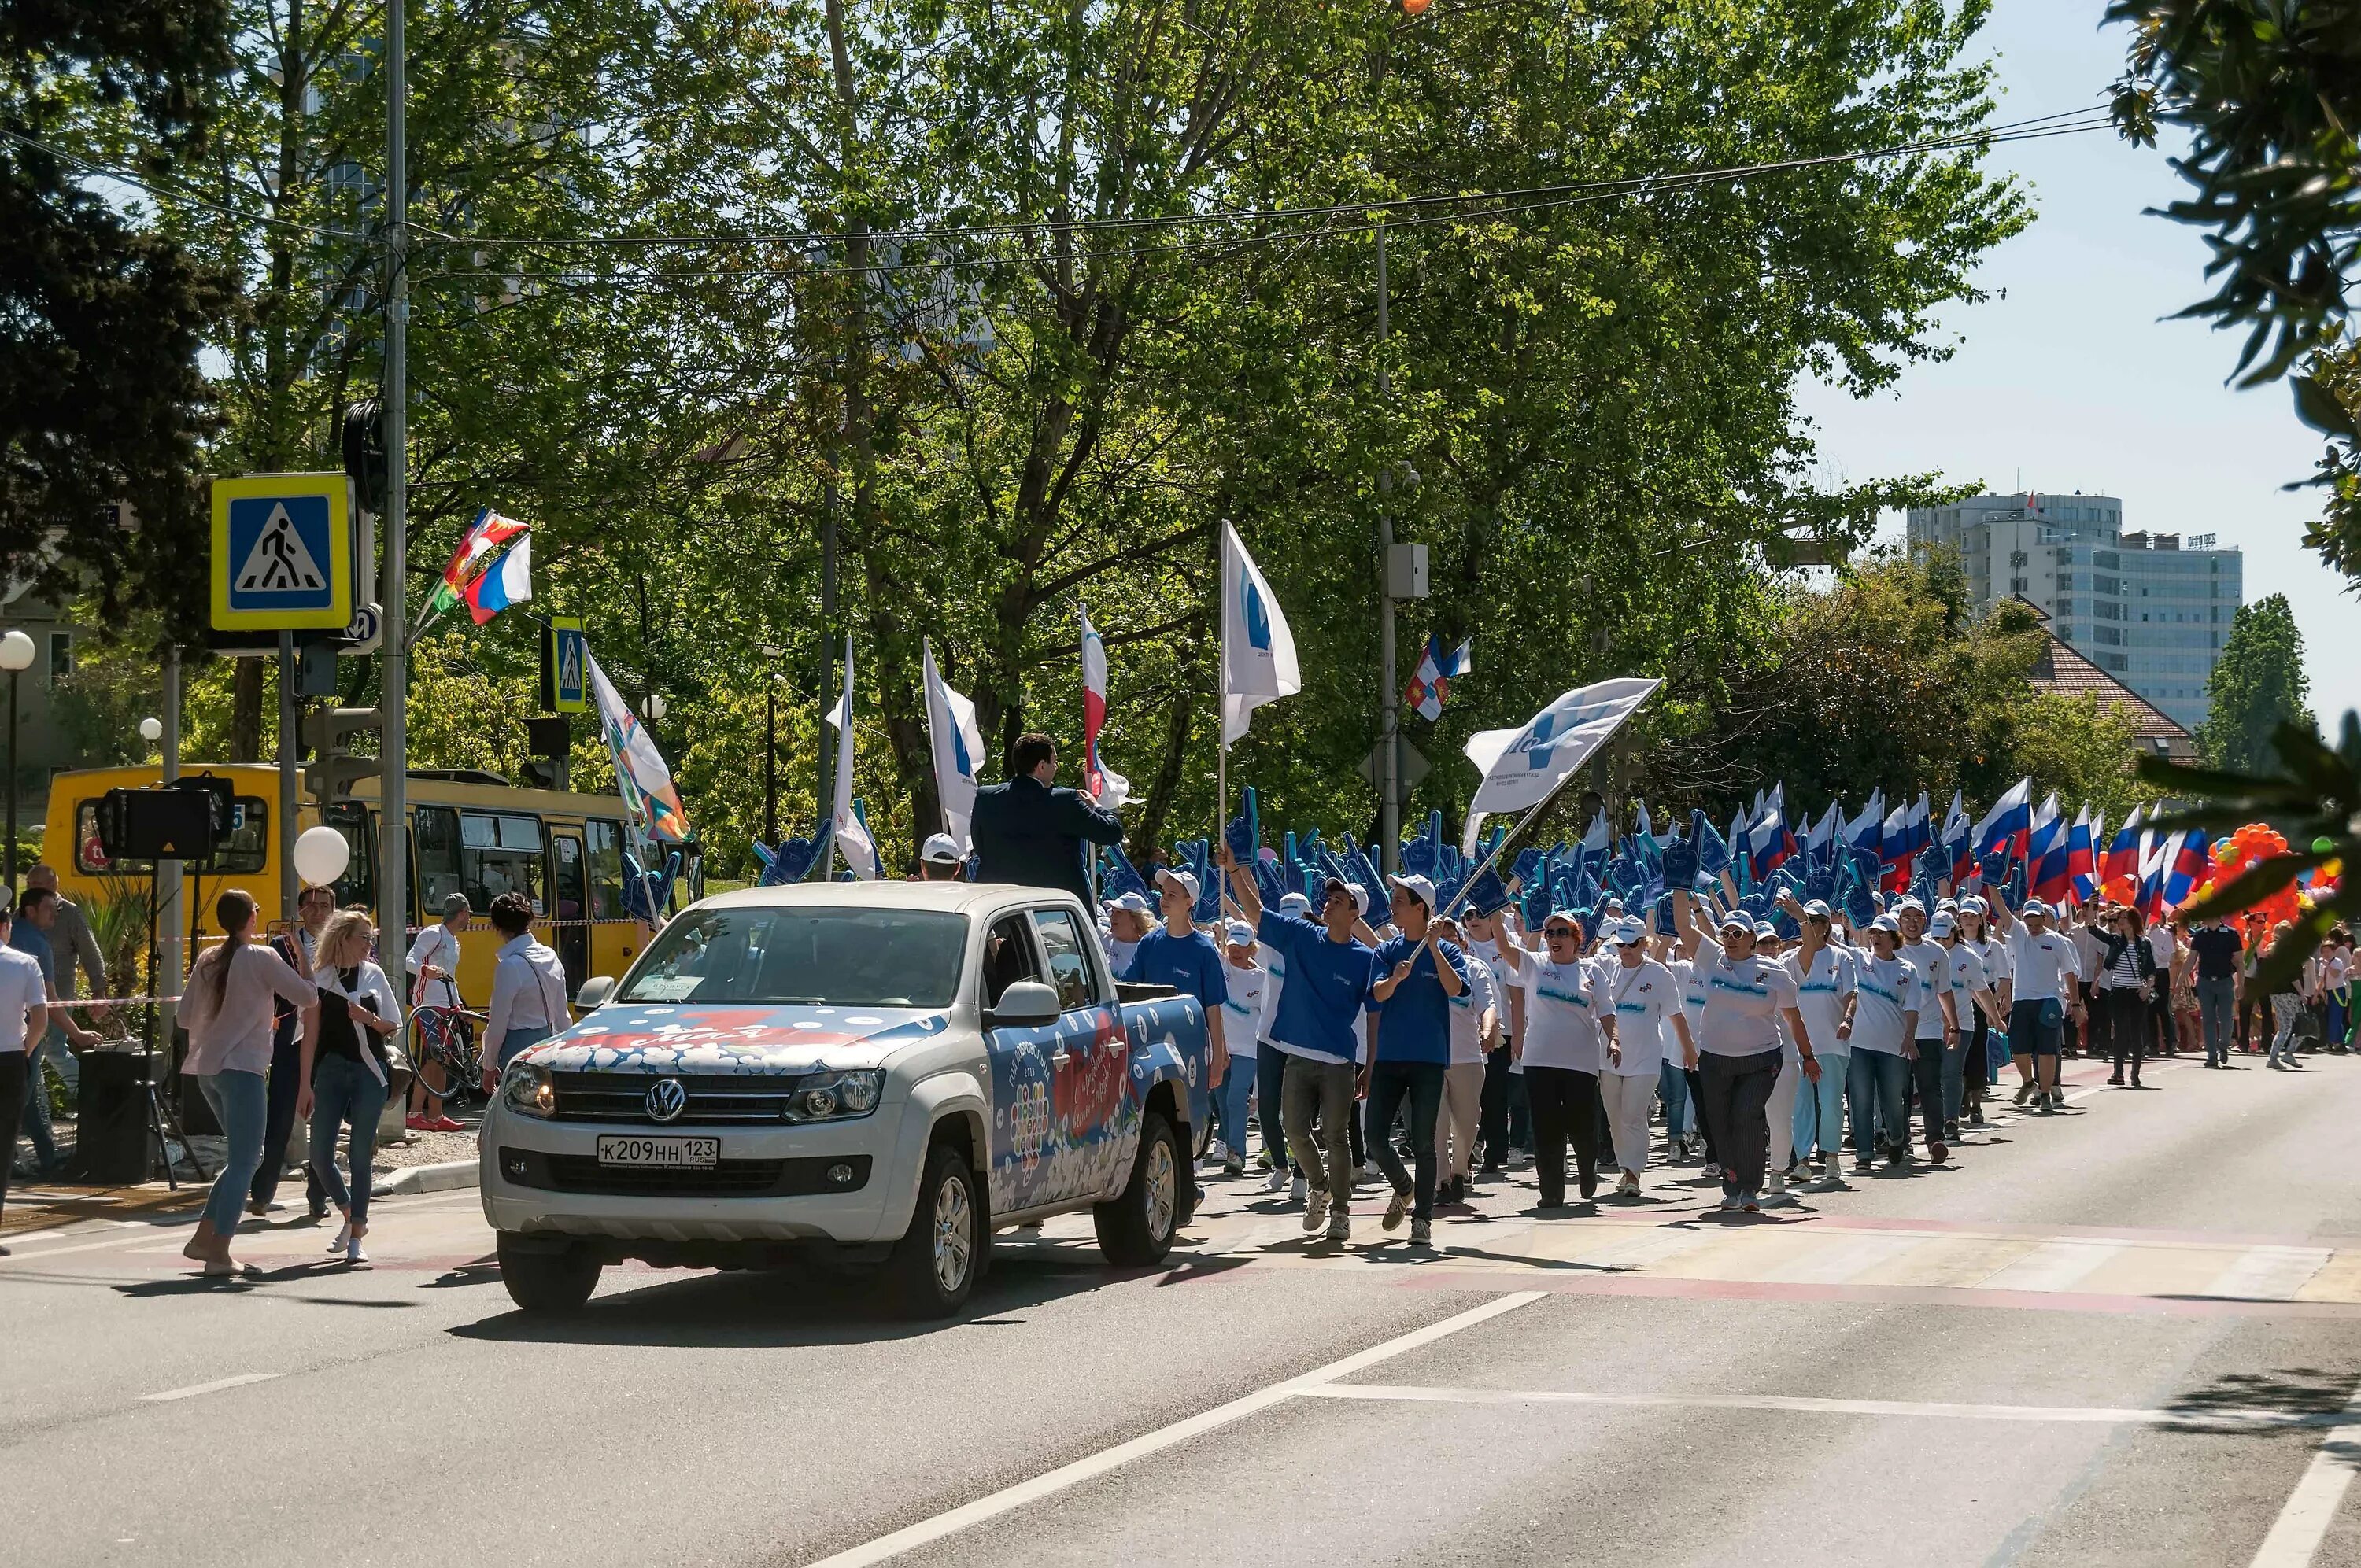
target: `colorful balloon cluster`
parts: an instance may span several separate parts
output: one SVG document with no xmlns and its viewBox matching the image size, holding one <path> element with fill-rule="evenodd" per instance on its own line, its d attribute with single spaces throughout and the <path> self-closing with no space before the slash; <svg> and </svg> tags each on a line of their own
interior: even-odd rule
<svg viewBox="0 0 2361 1568">
<path fill-rule="evenodd" d="M 2229 883 L 2259 861 L 2289 851 L 2290 846 L 2284 835 L 2264 823 L 2249 823 L 2212 846 L 2213 873 L 2191 891 L 2190 903 Z M 2302 893 L 2292 883 L 2279 890 L 2249 907 L 2261 911 L 2271 924 L 2299 919 L 2302 912 Z"/>
</svg>

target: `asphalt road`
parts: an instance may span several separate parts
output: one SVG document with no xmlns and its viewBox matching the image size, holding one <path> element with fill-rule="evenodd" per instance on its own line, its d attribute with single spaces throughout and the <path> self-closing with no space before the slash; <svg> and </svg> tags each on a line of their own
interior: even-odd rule
<svg viewBox="0 0 2361 1568">
<path fill-rule="evenodd" d="M 1214 1182 L 1206 1217 L 1169 1268 L 1118 1276 L 1099 1265 L 1083 1220 L 1002 1239 L 992 1278 L 964 1318 L 939 1327 L 885 1321 L 859 1292 L 800 1277 L 613 1271 L 579 1320 L 547 1327 L 510 1310 L 471 1192 L 388 1201 L 362 1270 L 324 1263 L 325 1228 L 274 1223 L 242 1248 L 264 1277 L 225 1287 L 183 1273 L 181 1222 L 95 1222 L 16 1236 L 0 1267 L 0 1562 L 622 1563 L 1489 1563 L 2162 1564 L 2361 1564 L 2361 1201 L 2351 1177 L 2361 1058 L 2323 1058 L 2305 1075 L 2156 1067 L 2149 1093 L 2103 1090 L 2088 1066 L 2068 1113 L 2002 1125 L 1944 1170 L 1871 1179 L 1756 1219 L 1713 1215 L 1691 1168 L 1652 1170 L 1650 1201 L 1543 1218 L 1521 1181 L 1442 1222 L 1427 1255 L 1378 1234 L 1371 1188 L 1353 1248 L 1311 1244 L 1257 1186 Z"/>
</svg>

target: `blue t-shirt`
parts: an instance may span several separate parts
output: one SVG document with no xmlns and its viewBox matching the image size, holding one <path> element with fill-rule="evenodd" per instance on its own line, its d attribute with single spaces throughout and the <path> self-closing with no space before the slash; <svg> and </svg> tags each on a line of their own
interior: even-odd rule
<svg viewBox="0 0 2361 1568">
<path fill-rule="evenodd" d="M 8 945 L 34 959 L 39 966 L 44 981 L 52 986 L 55 981 L 53 948 L 44 933 L 28 920 L 20 916 L 11 921 Z"/>
<path fill-rule="evenodd" d="M 1375 979 L 1383 980 L 1406 959 L 1413 960 L 1411 973 L 1382 1004 L 1376 1056 L 1379 1061 L 1449 1063 L 1449 1003 L 1425 941 L 1398 935 L 1387 940 L 1376 952 Z M 1466 982 L 1466 962 L 1455 944 L 1440 941 L 1433 946 L 1457 975 L 1464 989 Z"/>
<path fill-rule="evenodd" d="M 1269 1032 L 1272 1040 L 1309 1058 L 1337 1063 L 1356 1061 L 1360 1044 L 1355 1025 L 1378 975 L 1376 952 L 1357 940 L 1333 942 L 1321 924 L 1265 908 L 1257 926 L 1257 938 L 1285 959 L 1285 979 Z"/>
<path fill-rule="evenodd" d="M 1206 931 L 1194 928 L 1186 938 L 1177 938 L 1159 927 L 1142 939 L 1134 954 L 1129 970 L 1121 978 L 1133 982 L 1165 985 L 1198 1000 L 1210 1019 L 1216 1014 L 1227 997 L 1227 980 L 1221 952 Z"/>
</svg>

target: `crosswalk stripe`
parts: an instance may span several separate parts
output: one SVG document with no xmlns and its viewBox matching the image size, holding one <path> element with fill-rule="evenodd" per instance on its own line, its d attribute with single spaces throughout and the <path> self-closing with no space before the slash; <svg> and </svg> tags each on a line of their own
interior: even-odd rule
<svg viewBox="0 0 2361 1568">
<path fill-rule="evenodd" d="M 2041 1243 L 2030 1253 L 1987 1277 L 1981 1284 L 1986 1289 L 2038 1292 L 2064 1291 L 2071 1288 L 2123 1250 L 2119 1244 L 2070 1240 L 2055 1240 Z"/>
<path fill-rule="evenodd" d="M 1906 1234 L 1871 1233 L 1828 1236 L 1819 1247 L 1768 1272 L 1763 1277 L 1770 1282 L 1794 1284 L 1849 1284 L 1866 1271 L 1896 1259 L 1922 1245 L 1923 1238 Z"/>
<path fill-rule="evenodd" d="M 2250 1247 L 2227 1267 L 2223 1269 L 2201 1294 L 2236 1299 L 2289 1299 L 2330 1260 L 2328 1249 L 2268 1246 Z"/>
</svg>

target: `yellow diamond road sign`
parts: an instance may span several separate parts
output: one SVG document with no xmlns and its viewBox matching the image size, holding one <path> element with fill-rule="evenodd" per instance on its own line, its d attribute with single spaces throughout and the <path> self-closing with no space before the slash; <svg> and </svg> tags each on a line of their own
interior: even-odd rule
<svg viewBox="0 0 2361 1568">
<path fill-rule="evenodd" d="M 216 629 L 272 630 L 345 628 L 354 620 L 355 540 L 348 479 L 343 473 L 250 475 L 212 482 L 212 623 Z"/>
</svg>

